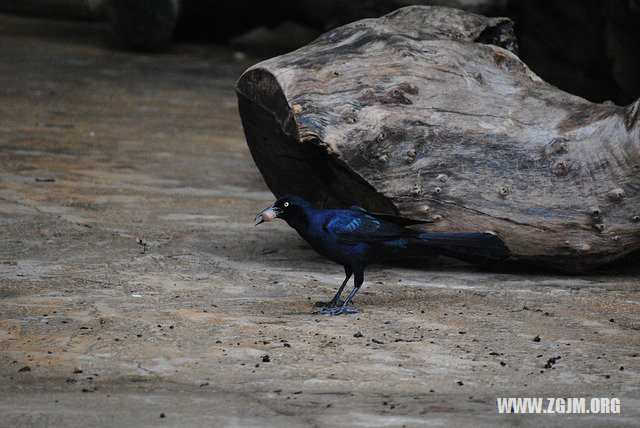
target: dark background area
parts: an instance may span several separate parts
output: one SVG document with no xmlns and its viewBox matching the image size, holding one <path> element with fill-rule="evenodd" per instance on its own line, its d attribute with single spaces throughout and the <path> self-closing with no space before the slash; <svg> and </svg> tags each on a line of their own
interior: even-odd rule
<svg viewBox="0 0 640 428">
<path fill-rule="evenodd" d="M 430 4 L 451 6 L 490 16 L 508 16 L 514 21 L 519 43 L 519 56 L 543 79 L 567 91 L 597 102 L 610 101 L 620 105 L 629 104 L 640 96 L 640 1 L 636 0 L 393 0 L 367 0 L 359 1 L 337 0 L 275 0 L 269 1 L 229 0 L 211 1 L 201 0 L 9 0 L 0 3 L 0 11 L 78 20 L 108 21 L 111 32 L 111 43 L 120 48 L 147 51 L 164 51 L 177 48 L 175 41 L 191 41 L 229 44 L 240 52 L 266 57 L 277 55 L 307 44 L 323 32 L 355 20 L 380 16 L 401 7 L 413 4 Z"/>
</svg>

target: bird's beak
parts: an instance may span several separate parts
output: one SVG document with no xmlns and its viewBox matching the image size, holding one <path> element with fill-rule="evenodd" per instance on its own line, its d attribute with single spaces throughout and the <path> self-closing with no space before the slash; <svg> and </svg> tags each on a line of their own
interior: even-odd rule
<svg viewBox="0 0 640 428">
<path fill-rule="evenodd" d="M 283 211 L 279 208 L 272 205 L 258 214 L 256 216 L 254 221 L 256 221 L 255 227 L 256 226 L 264 222 L 268 222 L 278 217 Z"/>
</svg>

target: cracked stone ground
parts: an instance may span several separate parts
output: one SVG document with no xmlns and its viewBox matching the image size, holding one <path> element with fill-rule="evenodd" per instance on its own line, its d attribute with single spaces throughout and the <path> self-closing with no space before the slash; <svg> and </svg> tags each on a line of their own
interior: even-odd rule
<svg viewBox="0 0 640 428">
<path fill-rule="evenodd" d="M 165 54 L 149 55 L 114 51 L 104 44 L 104 30 L 101 26 L 0 16 L 0 426 L 267 425 L 367 426 L 476 425 L 632 425 L 640 416 L 640 260 L 637 256 L 608 269 L 580 277 L 528 272 L 485 272 L 443 259 L 430 265 L 370 268 L 357 302 L 365 311 L 354 316 L 327 317 L 312 313 L 312 302 L 330 297 L 343 278 L 342 268 L 318 257 L 287 225 L 277 222 L 253 228 L 253 215 L 273 201 L 245 145 L 233 89 L 236 79 L 253 61 L 234 60 L 233 52 L 223 47 L 180 45 Z M 620 397 L 621 415 L 497 416 L 496 396 L 552 397 Z"/>
</svg>

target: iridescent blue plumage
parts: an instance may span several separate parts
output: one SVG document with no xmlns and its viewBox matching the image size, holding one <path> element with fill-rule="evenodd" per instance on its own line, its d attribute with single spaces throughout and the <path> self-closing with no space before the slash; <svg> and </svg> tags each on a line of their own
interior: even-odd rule
<svg viewBox="0 0 640 428">
<path fill-rule="evenodd" d="M 259 223 L 277 218 L 283 219 L 292 227 L 321 255 L 344 266 L 346 277 L 333 299 L 328 302 L 320 302 L 315 305 L 326 307 L 321 312 L 335 315 L 345 312 L 356 312 L 360 310 L 347 306 L 364 281 L 364 268 L 370 263 L 394 260 L 427 253 L 432 254 L 442 254 L 462 258 L 489 259 L 501 259 L 508 256 L 509 251 L 504 243 L 497 235 L 490 233 L 451 233 L 437 234 L 418 229 L 408 227 L 422 222 L 389 215 L 372 213 L 356 206 L 348 210 L 327 210 L 314 208 L 310 203 L 296 196 L 285 196 L 258 215 L 255 219 L 262 218 Z M 340 300 L 341 293 L 352 275 L 354 275 L 354 289 L 344 302 Z"/>
</svg>

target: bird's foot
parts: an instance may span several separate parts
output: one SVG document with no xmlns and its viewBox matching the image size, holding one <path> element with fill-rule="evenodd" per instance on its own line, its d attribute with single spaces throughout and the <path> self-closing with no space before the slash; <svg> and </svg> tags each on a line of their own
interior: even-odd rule
<svg viewBox="0 0 640 428">
<path fill-rule="evenodd" d="M 348 308 L 344 305 L 341 306 L 336 308 L 328 308 L 324 309 L 319 312 L 321 314 L 339 315 L 342 313 L 356 313 L 361 311 L 361 309 L 359 308 Z"/>
<path fill-rule="evenodd" d="M 315 302 L 314 307 L 332 308 L 336 308 L 342 306 L 344 302 L 345 301 L 339 300 L 334 299 L 330 301 L 321 301 Z"/>
</svg>

